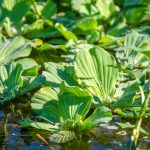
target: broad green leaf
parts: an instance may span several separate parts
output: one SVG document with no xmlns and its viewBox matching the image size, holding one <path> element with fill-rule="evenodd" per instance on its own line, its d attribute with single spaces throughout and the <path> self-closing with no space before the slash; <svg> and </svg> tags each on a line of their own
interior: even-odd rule
<svg viewBox="0 0 150 150">
<path fill-rule="evenodd" d="M 115 6 L 112 0 L 94 0 L 96 1 L 90 0 L 81 0 L 83 1 L 77 0 L 73 0 L 71 1 L 72 5 L 72 8 L 78 12 L 83 16 L 91 16 L 98 15 L 98 17 L 100 17 L 104 19 L 108 19 L 111 15 L 114 11 L 115 13 Z"/>
<path fill-rule="evenodd" d="M 120 97 L 113 105 L 114 108 L 126 108 L 130 107 L 134 104 L 135 98 L 135 96 L 137 92 L 139 89 L 138 85 L 139 84 L 135 83 L 134 84 L 127 86 L 124 92 Z"/>
<path fill-rule="evenodd" d="M 36 61 L 34 59 L 30 58 L 22 58 L 24 59 L 20 59 L 17 61 L 15 62 L 21 64 L 23 66 L 23 70 L 24 70 L 22 74 L 24 76 L 34 76 L 38 75 L 38 65 Z"/>
<path fill-rule="evenodd" d="M 79 121 L 83 119 L 87 114 L 90 108 L 91 104 L 92 98 L 90 94 L 87 90 L 80 89 L 79 87 L 70 87 L 62 86 L 61 89 L 59 97 L 58 105 L 60 117 L 60 119 L 62 123 L 66 121 L 68 119 L 74 121 L 74 123 Z"/>
<path fill-rule="evenodd" d="M 126 7 L 136 5 L 150 5 L 150 1 L 148 0 L 131 0 L 133 1 L 128 0 L 124 0 L 124 7 Z"/>
<path fill-rule="evenodd" d="M 76 83 L 71 75 L 71 74 L 68 69 L 64 67 L 60 64 L 51 62 L 46 63 L 44 64 L 46 71 L 43 71 L 43 74 L 46 78 L 46 82 L 54 88 L 59 92 L 59 88 L 61 84 L 62 81 L 64 81 L 68 84 L 67 85 L 73 86 L 77 84 Z"/>
<path fill-rule="evenodd" d="M 90 43 L 94 43 L 99 40 L 101 31 L 102 29 L 102 25 L 101 28 L 99 27 L 98 26 L 97 20 L 95 18 L 89 17 L 87 17 L 83 19 L 78 21 L 77 23 L 74 27 L 73 29 L 79 34 L 81 35 L 85 35 L 86 37 L 87 42 Z"/>
<path fill-rule="evenodd" d="M 20 58 L 29 56 L 31 51 L 31 47 L 30 47 L 29 43 L 26 43 L 24 38 L 20 36 L 18 37 L 17 37 L 11 40 L 7 40 L 7 41 L 0 45 L 0 65 L 8 62 L 12 60 L 14 60 Z"/>
<path fill-rule="evenodd" d="M 37 76 L 29 77 L 24 77 L 23 84 L 22 88 L 21 86 L 19 91 L 18 94 L 20 95 L 25 94 L 30 91 L 34 89 L 39 87 L 45 83 L 45 77 L 41 75 Z"/>
<path fill-rule="evenodd" d="M 144 23 L 144 25 L 149 25 L 150 17 L 150 4 L 148 5 L 149 4 L 143 5 L 136 5 L 138 4 L 134 5 L 131 7 L 125 9 L 125 11 L 124 11 L 127 22 L 129 25 L 138 25 L 142 23 Z"/>
<path fill-rule="evenodd" d="M 123 38 L 118 37 L 120 38 L 108 35 L 105 36 L 101 37 L 102 38 L 98 41 L 101 47 L 105 49 L 106 48 L 111 48 L 109 49 L 114 48 L 120 46 L 121 46 L 121 39 Z"/>
<path fill-rule="evenodd" d="M 85 119 L 81 125 L 80 131 L 81 130 L 86 130 L 91 129 L 96 127 L 98 123 L 105 123 L 109 122 L 112 118 L 112 114 L 110 109 L 104 106 L 99 106 L 101 107 L 97 107 L 93 113 L 87 118 Z"/>
<path fill-rule="evenodd" d="M 13 99 L 18 91 L 19 91 L 19 89 L 23 84 L 23 77 L 22 79 L 21 74 L 23 70 L 22 66 L 20 64 L 8 63 L 9 64 L 1 65 L 0 68 L 0 102 L 2 103 L 7 100 Z"/>
<path fill-rule="evenodd" d="M 83 50 L 79 51 L 77 55 L 76 55 L 74 67 L 76 76 L 84 83 L 88 86 L 88 88 L 91 92 L 93 94 L 99 97 L 100 98 L 100 102 L 106 105 L 112 102 L 113 100 L 112 98 L 114 93 L 115 87 L 116 82 L 118 74 L 118 70 L 112 66 L 116 66 L 116 62 L 113 56 L 111 55 L 103 49 L 99 47 L 98 47 L 87 50 Z"/>
<path fill-rule="evenodd" d="M 43 17 L 47 19 L 49 19 L 56 13 L 57 9 L 56 4 L 51 0 L 47 0 L 47 1 L 43 9 L 42 8 L 42 12 L 41 12 Z"/>
<path fill-rule="evenodd" d="M 49 87 L 43 87 L 45 88 L 41 88 L 38 92 L 36 92 L 32 98 L 32 102 L 31 105 L 32 109 L 36 112 L 37 115 L 47 118 L 50 121 L 55 122 L 53 123 L 59 122 L 59 117 L 57 101 L 58 101 L 58 97 L 57 95 L 58 93 L 56 91 Z"/>
<path fill-rule="evenodd" d="M 128 25 L 127 27 L 126 21 L 123 16 L 119 16 L 119 18 L 117 15 L 116 19 L 115 17 L 113 22 L 112 20 L 113 24 L 112 22 L 111 24 L 107 31 L 107 34 L 115 36 L 118 36 L 116 37 L 124 35 L 127 31 L 128 29 Z"/>
<path fill-rule="evenodd" d="M 142 51 L 142 52 L 148 59 L 150 63 L 150 51 Z"/>
<path fill-rule="evenodd" d="M 47 130 L 51 132 L 54 132 L 59 131 L 59 127 L 55 125 L 53 125 L 49 123 L 44 123 L 36 121 L 31 120 L 31 119 L 28 118 L 26 119 L 21 123 L 21 127 L 25 128 L 32 127 L 37 128 L 35 129 Z"/>
<path fill-rule="evenodd" d="M 41 28 L 43 29 L 39 28 L 41 29 L 35 27 L 31 27 L 34 25 L 30 25 L 30 28 L 32 29 L 27 29 L 24 36 L 30 39 L 39 38 L 45 39 L 48 38 L 55 38 L 61 35 L 60 32 L 59 34 L 55 27 L 51 26 L 50 26 L 46 28 Z"/>
<path fill-rule="evenodd" d="M 73 131 L 69 131 L 65 130 L 67 131 L 62 131 L 55 133 L 50 136 L 50 140 L 51 142 L 60 143 L 65 143 L 70 141 L 76 138 L 76 136 L 74 132 Z"/>
<path fill-rule="evenodd" d="M 77 28 L 81 29 L 81 30 L 86 32 L 87 31 L 93 30 L 97 30 L 98 26 L 97 20 L 91 17 L 86 17 L 88 18 L 84 18 L 84 19 L 79 21 L 75 26 L 75 28 Z"/>
<path fill-rule="evenodd" d="M 30 5 L 29 6 L 30 2 L 29 4 L 30 1 L 28 0 L 3 0 L 1 8 L 2 10 L 1 20 L 5 19 L 7 17 L 9 18 L 12 23 L 12 24 L 17 30 L 21 30 L 21 25 L 23 17 L 24 17 L 29 9 Z"/>
<path fill-rule="evenodd" d="M 68 40 L 72 39 L 76 44 L 78 40 L 78 39 L 76 35 L 70 31 L 66 30 L 68 29 L 64 27 L 63 24 L 61 24 L 57 23 L 55 26 L 58 31 Z"/>
<path fill-rule="evenodd" d="M 118 49 L 117 52 L 116 57 L 118 58 L 119 62 L 123 64 L 127 67 L 140 66 L 148 66 L 149 63 L 148 62 L 145 56 L 140 52 L 145 51 L 146 51 L 150 49 L 150 43 L 149 45 L 150 36 L 143 34 L 141 34 L 134 30 L 133 30 L 126 34 L 124 41 L 123 46 Z"/>
<path fill-rule="evenodd" d="M 42 76 L 37 76 L 31 77 L 25 76 L 27 77 L 22 76 L 23 68 L 21 64 L 18 64 L 10 62 L 10 63 L 5 64 L 0 66 L 0 88 L 1 102 L 3 102 L 7 100 L 10 100 L 20 95 L 25 94 L 30 91 L 40 86 L 45 83 L 45 77 L 41 75 Z"/>
</svg>

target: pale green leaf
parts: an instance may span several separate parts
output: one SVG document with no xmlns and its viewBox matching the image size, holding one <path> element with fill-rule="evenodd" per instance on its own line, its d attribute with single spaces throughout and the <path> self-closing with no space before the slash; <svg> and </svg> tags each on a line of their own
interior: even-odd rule
<svg viewBox="0 0 150 150">
<path fill-rule="evenodd" d="M 24 70 L 22 74 L 24 76 L 34 76 L 38 75 L 38 65 L 36 61 L 34 59 L 30 58 L 21 58 L 23 59 L 19 59 L 19 60 L 15 62 L 21 64 L 23 66 L 23 70 Z"/>
<path fill-rule="evenodd" d="M 23 77 L 22 79 L 21 74 L 23 70 L 22 66 L 20 64 L 8 63 L 9 64 L 1 65 L 0 68 L 0 102 L 5 102 L 3 101 L 9 100 L 14 98 L 16 93 L 20 90 L 19 89 L 23 84 Z"/>
<path fill-rule="evenodd" d="M 52 132 L 54 132 L 59 131 L 59 127 L 55 125 L 53 125 L 49 123 L 45 123 L 34 121 L 30 119 L 26 118 L 28 119 L 26 119 L 21 123 L 21 127 L 25 128 L 32 127 L 36 128 L 37 129 L 46 130 Z"/>
<path fill-rule="evenodd" d="M 63 24 L 61 24 L 57 23 L 55 26 L 58 31 L 68 40 L 73 39 L 74 42 L 77 43 L 78 39 L 76 35 L 70 31 L 66 30 L 68 29 L 64 27 Z"/>
<path fill-rule="evenodd" d="M 76 76 L 84 83 L 88 86 L 88 88 L 92 93 L 100 98 L 100 102 L 106 105 L 107 104 L 111 103 L 113 101 L 112 97 L 114 93 L 115 87 L 116 82 L 118 74 L 118 70 L 115 68 L 114 67 L 116 64 L 116 62 L 113 56 L 111 55 L 103 49 L 99 47 L 98 47 L 87 50 L 83 50 L 79 51 L 75 59 L 75 65 L 74 63 L 75 72 Z"/>
<path fill-rule="evenodd" d="M 49 62 L 44 64 L 46 71 L 43 71 L 43 74 L 46 78 L 46 82 L 54 88 L 59 92 L 60 85 L 62 81 L 64 81 L 68 84 L 67 85 L 73 86 L 77 84 L 76 83 L 73 78 L 69 71 L 67 70 L 68 69 L 57 63 Z"/>
<path fill-rule="evenodd" d="M 58 100 L 57 94 L 59 94 L 56 91 L 49 87 L 43 87 L 45 88 L 41 88 L 38 92 L 36 92 L 32 98 L 32 102 L 31 105 L 32 109 L 36 112 L 37 115 L 47 118 L 48 120 L 57 123 L 55 122 L 59 122 L 59 118 L 57 102 Z"/>
<path fill-rule="evenodd" d="M 56 4 L 51 0 L 47 0 L 47 1 L 43 9 L 42 8 L 42 12 L 41 12 L 43 17 L 47 19 L 49 19 L 56 13 L 57 9 Z"/>
<path fill-rule="evenodd" d="M 30 47 L 29 43 L 26 43 L 24 38 L 20 36 L 18 37 L 17 37 L 11 40 L 7 40 L 7 41 L 0 45 L 0 64 L 3 64 L 9 62 L 9 61 L 24 57 L 29 56 L 31 51 L 31 45 Z"/>
<path fill-rule="evenodd" d="M 65 86 L 61 88 L 61 91 L 59 97 L 58 106 L 61 119 L 61 122 L 63 122 L 68 119 L 73 120 L 75 122 L 77 122 L 83 119 L 87 114 L 90 108 L 91 104 L 92 98 L 88 91 L 86 90 L 81 89 L 78 87 L 65 87 Z"/>
<path fill-rule="evenodd" d="M 86 130 L 91 129 L 96 127 L 98 123 L 105 123 L 109 122 L 112 118 L 112 114 L 110 109 L 104 106 L 99 106 L 101 107 L 97 107 L 93 113 L 86 119 L 85 119 L 81 125 L 80 131 L 81 130 Z"/>
<path fill-rule="evenodd" d="M 50 140 L 51 142 L 60 143 L 65 143 L 70 141 L 76 138 L 76 136 L 74 132 L 72 131 L 62 131 L 55 133 L 50 136 Z"/>
</svg>

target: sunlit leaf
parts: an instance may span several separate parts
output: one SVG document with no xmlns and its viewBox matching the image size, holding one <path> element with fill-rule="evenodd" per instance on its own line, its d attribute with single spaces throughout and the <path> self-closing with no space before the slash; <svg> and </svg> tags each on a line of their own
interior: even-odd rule
<svg viewBox="0 0 150 150">
<path fill-rule="evenodd" d="M 31 51 L 31 45 L 30 47 L 29 43 L 26 43 L 24 38 L 20 36 L 18 37 L 17 37 L 11 40 L 7 40 L 7 41 L 0 45 L 0 64 L 3 64 L 8 62 L 12 60 L 14 60 L 20 58 L 29 56 Z"/>
<path fill-rule="evenodd" d="M 25 128 L 29 127 L 33 127 L 37 129 L 43 130 L 47 130 L 53 132 L 59 131 L 59 127 L 55 125 L 53 125 L 49 123 L 45 123 L 34 121 L 28 118 L 26 119 L 21 123 L 21 127 Z"/>
<path fill-rule="evenodd" d="M 83 50 L 79 51 L 76 57 L 74 66 L 75 68 L 75 72 L 78 78 L 89 87 L 89 89 L 92 93 L 100 98 L 100 102 L 104 104 L 105 105 L 112 102 L 113 101 L 112 97 L 113 95 L 116 82 L 118 73 L 117 68 L 116 70 L 113 66 L 117 65 L 116 64 L 116 62 L 113 56 L 111 55 L 103 49 L 99 47 L 98 47 L 88 50 Z"/>
</svg>

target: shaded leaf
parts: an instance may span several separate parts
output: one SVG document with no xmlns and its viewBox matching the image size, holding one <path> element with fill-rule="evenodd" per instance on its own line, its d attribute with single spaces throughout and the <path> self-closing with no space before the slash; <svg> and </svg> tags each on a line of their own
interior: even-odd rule
<svg viewBox="0 0 150 150">
<path fill-rule="evenodd" d="M 69 119 L 74 121 L 74 123 L 75 123 L 85 118 L 85 114 L 86 116 L 90 108 L 91 104 L 92 98 L 88 91 L 86 90 L 81 89 L 78 87 L 67 87 L 63 86 L 61 89 L 61 92 L 60 92 L 58 104 L 60 116 L 62 118 L 60 118 L 62 123 L 66 121 L 65 120 Z"/>
<path fill-rule="evenodd" d="M 78 39 L 75 34 L 70 31 L 66 30 L 68 29 L 64 27 L 63 24 L 61 24 L 57 23 L 55 26 L 58 31 L 68 40 L 73 39 L 74 42 L 77 43 Z"/>
<path fill-rule="evenodd" d="M 56 4 L 51 0 L 47 0 L 47 1 L 43 9 L 42 8 L 42 12 L 41 12 L 43 17 L 47 19 L 49 19 L 56 13 L 57 9 Z"/>
<path fill-rule="evenodd" d="M 59 122 L 59 118 L 58 107 L 57 103 L 58 99 L 57 95 L 58 93 L 56 91 L 49 87 L 43 87 L 45 88 L 41 88 L 38 92 L 36 92 L 32 98 L 32 101 L 31 106 L 34 111 L 35 111 L 37 115 L 47 118 L 48 120 L 53 122 L 54 123 Z"/>
<path fill-rule="evenodd" d="M 2 66 L 0 66 L 0 93 L 1 99 L 0 97 L 0 102 L 3 102 L 7 100 L 13 99 L 18 91 L 19 91 L 19 89 L 23 84 L 23 77 L 22 79 L 21 74 L 23 70 L 22 66 L 19 64 L 9 63 L 7 64 L 6 64 Z"/>
<path fill-rule="evenodd" d="M 97 107 L 93 113 L 87 118 L 85 119 L 81 125 L 81 129 L 79 130 L 86 130 L 91 129 L 96 127 L 98 123 L 105 123 L 109 122 L 112 118 L 112 114 L 110 109 L 104 106 L 99 106 L 101 107 Z"/>
</svg>

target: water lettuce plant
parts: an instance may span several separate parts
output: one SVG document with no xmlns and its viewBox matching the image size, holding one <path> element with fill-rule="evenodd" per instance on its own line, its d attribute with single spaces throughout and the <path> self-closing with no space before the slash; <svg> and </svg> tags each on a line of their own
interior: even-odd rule
<svg viewBox="0 0 150 150">
<path fill-rule="evenodd" d="M 13 62 L 9 62 L 9 63 L 0 66 L 0 103 L 2 103 L 9 100 L 13 99 L 17 96 L 24 94 L 25 94 L 31 90 L 32 90 L 37 87 L 41 86 L 45 81 L 45 77 L 43 76 L 24 76 L 22 75 L 23 71 L 23 68 L 21 64 L 17 64 Z"/>
<path fill-rule="evenodd" d="M 13 121 L 16 114 L 23 118 L 30 117 L 24 120 L 22 127 L 34 127 L 38 129 L 47 130 L 51 141 L 59 143 L 77 139 L 76 145 L 80 139 L 82 134 L 90 134 L 94 132 L 93 128 L 102 128 L 98 124 L 104 122 L 118 125 L 122 128 L 127 128 L 134 129 L 130 139 L 131 143 L 127 145 L 130 150 L 135 149 L 135 145 L 141 149 L 146 148 L 143 145 L 143 140 L 139 140 L 142 144 L 138 144 L 139 132 L 140 131 L 149 138 L 149 127 L 142 124 L 144 119 L 148 121 L 150 114 L 149 88 L 150 76 L 150 5 L 149 0 L 73 0 L 37 0 L 1 0 L 0 11 L 0 104 L 5 103 L 0 109 L 6 110 L 5 104 L 12 108 Z M 22 106 L 26 108 L 26 104 L 30 106 L 28 115 Z M 119 147 L 115 149 L 122 149 L 120 142 L 116 142 Z M 106 140 L 110 143 L 108 150 L 112 144 L 112 140 Z M 6 114 L 6 127 L 9 122 Z M 115 118 L 110 123 L 111 117 Z M 94 138 L 98 136 L 96 131 Z M 133 122 L 128 123 L 131 119 Z M 132 123 L 137 120 L 135 124 Z"/>
<path fill-rule="evenodd" d="M 52 132 L 53 133 L 50 137 L 50 140 L 54 142 L 63 143 L 70 140 L 74 139 L 76 136 L 77 132 L 87 131 L 96 127 L 98 123 L 104 122 L 108 122 L 111 120 L 112 116 L 110 109 L 104 106 L 101 106 L 97 107 L 91 115 L 87 116 L 88 111 L 89 112 L 92 102 L 92 97 L 90 93 L 86 90 L 84 90 L 78 87 L 72 86 L 74 87 L 64 85 L 64 83 L 62 83 L 60 92 L 57 97 L 57 94 L 50 88 L 44 88 L 37 92 L 32 98 L 32 102 L 31 106 L 39 116 L 37 117 L 39 118 L 43 118 L 41 119 L 46 120 L 46 123 L 42 123 L 37 121 L 34 121 L 27 119 L 22 123 L 22 127 L 26 127 L 31 126 L 40 129 L 44 129 Z"/>
</svg>

